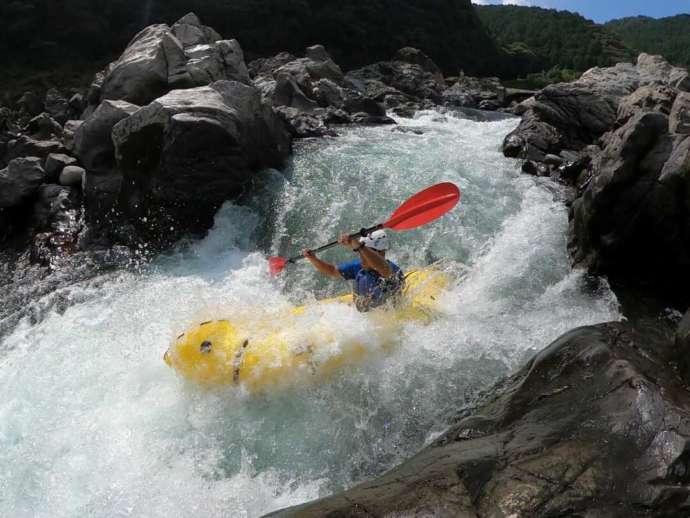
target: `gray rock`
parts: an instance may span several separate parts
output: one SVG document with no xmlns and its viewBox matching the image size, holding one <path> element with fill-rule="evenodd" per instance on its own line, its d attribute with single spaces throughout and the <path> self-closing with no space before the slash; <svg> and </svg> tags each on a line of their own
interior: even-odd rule
<svg viewBox="0 0 690 518">
<path fill-rule="evenodd" d="M 87 105 L 86 99 L 85 99 L 83 94 L 79 93 L 75 93 L 70 99 L 68 103 L 69 105 L 69 113 L 78 116 L 83 112 Z M 67 120 L 62 123 L 66 124 Z"/>
<path fill-rule="evenodd" d="M 121 120 L 128 117 L 137 111 L 139 107 L 128 102 L 107 100 L 101 103 L 92 115 L 77 128 L 74 138 L 74 150 L 77 157 L 89 172 L 104 171 L 112 170 L 115 165 L 115 150 L 111 135 L 113 127 Z"/>
<path fill-rule="evenodd" d="M 332 81 L 328 79 L 320 79 L 314 84 L 312 94 L 319 106 L 324 107 L 332 106 L 338 109 L 342 108 L 344 106 L 345 94 L 342 88 Z"/>
<path fill-rule="evenodd" d="M 33 138 L 39 140 L 46 140 L 55 138 L 60 139 L 63 133 L 63 127 L 54 119 L 45 112 L 31 119 L 24 130 Z"/>
<path fill-rule="evenodd" d="M 551 154 L 547 154 L 544 158 L 543 162 L 548 165 L 555 166 L 553 167 L 558 167 L 563 164 L 563 160 L 560 156 Z"/>
<path fill-rule="evenodd" d="M 70 113 L 70 107 L 68 99 L 64 96 L 56 88 L 52 88 L 47 91 L 44 104 L 46 112 L 59 123 L 63 124 L 68 120 Z"/>
<path fill-rule="evenodd" d="M 32 215 L 32 226 L 34 232 L 40 232 L 33 237 L 30 249 L 30 262 L 46 267 L 59 267 L 59 263 L 62 258 L 77 251 L 79 233 L 82 227 L 80 215 L 81 209 L 79 196 L 77 191 L 68 187 L 53 185 L 43 185 L 39 189 L 36 203 L 34 205 Z"/>
<path fill-rule="evenodd" d="M 65 167 L 76 164 L 77 160 L 74 158 L 65 154 L 57 153 L 59 154 L 50 154 L 46 159 L 44 167 L 46 175 L 46 182 L 53 183 L 57 183 L 60 174 Z"/>
<path fill-rule="evenodd" d="M 531 160 L 527 160 L 523 162 L 521 169 L 523 173 L 528 174 L 534 176 L 545 177 L 550 175 L 550 170 L 548 166 L 544 163 L 538 162 Z"/>
<path fill-rule="evenodd" d="M 5 156 L 7 161 L 11 161 L 12 159 L 30 156 L 37 157 L 44 159 L 52 153 L 63 153 L 66 151 L 61 142 L 53 139 L 47 140 L 40 140 L 26 135 L 22 135 L 17 138 L 9 141 L 7 145 Z"/>
<path fill-rule="evenodd" d="M 679 324 L 675 334 L 674 349 L 675 347 L 674 356 L 678 363 L 680 373 L 686 383 L 690 385 L 690 310 L 688 310 Z"/>
<path fill-rule="evenodd" d="M 305 51 L 305 57 L 311 60 L 323 62 L 328 61 L 332 61 L 331 57 L 328 53 L 323 45 L 318 44 L 307 48 Z"/>
<path fill-rule="evenodd" d="M 83 168 L 72 165 L 68 165 L 62 170 L 59 177 L 59 183 L 63 186 L 82 188 L 85 184 L 86 172 Z"/>
<path fill-rule="evenodd" d="M 401 61 L 412 64 L 418 65 L 425 71 L 431 73 L 436 81 L 442 84 L 444 83 L 444 78 L 440 68 L 434 63 L 432 59 L 420 50 L 412 47 L 404 47 L 396 52 L 393 58 L 393 60 Z"/>
<path fill-rule="evenodd" d="M 100 98 L 104 100 L 121 100 L 136 104 L 145 104 L 164 94 L 168 88 L 168 68 L 163 39 L 170 29 L 167 25 L 163 24 L 148 26 L 135 36 L 119 59 L 108 67 L 103 82 Z"/>
<path fill-rule="evenodd" d="M 690 435 L 690 395 L 667 360 L 674 348 L 667 336 L 657 331 L 636 332 L 628 323 L 612 323 L 572 330 L 539 353 L 518 373 L 494 386 L 475 407 L 459 415 L 448 431 L 414 457 L 380 477 L 333 496 L 277 512 L 270 516 L 307 518 L 321 516 L 432 516 L 461 518 L 527 516 L 684 516 L 690 514 L 690 491 L 688 487 Z"/>
<path fill-rule="evenodd" d="M 276 70 L 284 65 L 297 59 L 297 57 L 287 52 L 282 52 L 273 57 L 267 58 L 260 58 L 253 61 L 248 64 L 249 73 L 252 78 L 256 78 L 260 76 L 265 76 L 274 77 L 274 73 Z"/>
<path fill-rule="evenodd" d="M 186 69 L 192 85 L 197 86 L 206 85 L 219 80 L 233 80 L 247 84 L 251 82 L 244 60 L 243 52 L 237 40 L 220 40 L 210 45 L 203 44 L 188 48 L 185 52 L 189 59 L 186 65 Z"/>
<path fill-rule="evenodd" d="M 73 152 L 74 148 L 74 141 L 75 135 L 77 131 L 84 121 L 82 120 L 67 120 L 63 128 L 62 143 L 68 152 Z"/>
<path fill-rule="evenodd" d="M 45 179 L 45 172 L 41 165 L 41 159 L 36 157 L 29 157 L 25 158 L 17 158 L 10 161 L 7 168 L 0 171 L 0 209 L 9 209 L 21 206 L 32 198 L 36 193 L 38 189 Z"/>
<path fill-rule="evenodd" d="M 474 108 L 478 107 L 477 99 L 459 83 L 457 83 L 442 92 L 443 104 L 448 106 L 461 107 L 467 107 Z"/>
<path fill-rule="evenodd" d="M 524 113 L 522 121 L 513 134 L 518 135 L 525 143 L 520 156 L 524 158 L 549 153 L 557 154 L 564 148 L 578 151 L 595 141 L 613 128 L 619 116 L 624 124 L 636 111 L 667 105 L 670 92 L 660 87 L 675 88 L 684 84 L 682 77 L 687 77 L 687 72 L 672 67 L 660 57 L 641 54 L 636 65 L 620 63 L 613 67 L 589 69 L 577 81 L 548 86 L 536 94 L 533 101 Z M 628 98 L 619 115 L 619 109 L 623 100 L 642 87 L 653 85 L 653 88 L 641 91 L 635 96 Z"/>
<path fill-rule="evenodd" d="M 686 274 L 690 265 L 690 227 L 687 216 L 690 203 L 690 138 L 668 135 L 668 116 L 658 112 L 636 114 L 621 128 L 602 138 L 603 150 L 594 157 L 592 165 L 593 175 L 582 196 L 573 204 L 570 247 L 576 262 L 590 267 L 591 271 L 608 274 L 614 279 L 633 279 L 637 282 L 652 283 L 656 289 L 680 294 L 690 289 L 690 280 Z"/>
<path fill-rule="evenodd" d="M 43 101 L 38 95 L 31 91 L 26 91 L 17 102 L 17 106 L 25 113 L 30 116 L 36 116 L 43 112 L 44 108 Z"/>
<path fill-rule="evenodd" d="M 213 44 L 223 38 L 213 29 L 203 25 L 198 17 L 193 13 L 188 13 L 173 25 L 171 32 L 181 43 L 185 49 L 194 46 L 204 44 Z"/>
<path fill-rule="evenodd" d="M 118 167 L 124 176 L 119 199 L 121 207 L 134 223 L 141 226 L 147 217 L 146 228 L 157 221 L 173 222 L 177 230 L 204 230 L 210 227 L 217 208 L 225 201 L 237 195 L 259 169 L 283 166 L 290 150 L 290 138 L 280 120 L 254 87 L 232 81 L 220 81 L 206 87 L 172 91 L 117 124 L 112 133 L 116 149 Z"/>
<path fill-rule="evenodd" d="M 672 133 L 683 134 L 685 135 L 690 134 L 690 93 L 682 92 L 677 97 L 670 113 L 670 130 Z"/>
<path fill-rule="evenodd" d="M 296 138 L 302 138 L 325 137 L 329 136 L 333 137 L 337 135 L 335 131 L 327 127 L 325 123 L 325 117 L 318 113 L 306 113 L 295 108 L 283 106 L 279 106 L 275 111 L 285 123 L 292 136 Z"/>
<path fill-rule="evenodd" d="M 294 108 L 299 111 L 308 113 L 313 111 L 318 106 L 317 102 L 309 98 L 304 92 L 292 75 L 285 73 L 279 73 L 278 77 L 275 84 L 271 99 L 273 106 L 277 107 L 284 106 L 282 107 Z"/>
<path fill-rule="evenodd" d="M 678 93 L 677 89 L 671 87 L 663 84 L 652 84 L 643 86 L 638 89 L 630 95 L 622 99 L 618 108 L 616 125 L 623 125 L 632 117 L 637 113 L 649 111 L 657 111 L 669 115 L 675 99 Z"/>
</svg>

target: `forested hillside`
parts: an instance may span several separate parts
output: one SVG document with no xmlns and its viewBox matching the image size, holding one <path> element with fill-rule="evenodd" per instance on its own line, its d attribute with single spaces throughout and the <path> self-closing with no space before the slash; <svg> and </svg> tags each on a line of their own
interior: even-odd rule
<svg viewBox="0 0 690 518">
<path fill-rule="evenodd" d="M 644 17 L 634 17 L 615 20 L 606 24 L 607 28 L 616 34 L 630 47 L 637 51 L 663 55 L 672 63 L 677 65 L 690 66 L 690 13 L 676 16 L 659 19 Z M 690 2 L 687 8 L 690 12 Z"/>
<path fill-rule="evenodd" d="M 511 51 L 521 54 L 521 73 L 536 72 L 555 67 L 583 71 L 594 66 L 608 66 L 634 57 L 633 53 L 617 36 L 612 34 L 603 27 L 575 13 L 532 7 L 510 6 L 477 6 L 477 11 L 482 21 L 500 45 Z"/>
<path fill-rule="evenodd" d="M 398 48 L 410 45 L 424 50 L 449 74 L 457 74 L 461 69 L 470 74 L 495 74 L 500 71 L 502 62 L 496 45 L 481 23 L 469 0 L 298 0 L 63 0 L 13 0 L 0 2 L 0 16 L 4 22 L 0 35 L 0 52 L 13 67 L 56 68 L 66 63 L 105 62 L 117 55 L 138 30 L 151 23 L 171 23 L 191 10 L 226 37 L 238 38 L 248 58 L 271 55 L 284 50 L 297 52 L 314 43 L 323 43 L 342 67 L 350 68 L 390 58 Z"/>
</svg>

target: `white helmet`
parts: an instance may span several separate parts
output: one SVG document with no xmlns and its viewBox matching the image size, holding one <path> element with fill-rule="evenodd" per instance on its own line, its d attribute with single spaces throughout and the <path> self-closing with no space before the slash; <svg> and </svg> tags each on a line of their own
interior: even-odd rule
<svg viewBox="0 0 690 518">
<path fill-rule="evenodd" d="M 360 238 L 360 243 L 368 248 L 378 251 L 385 251 L 389 249 L 389 242 L 387 234 L 385 230 L 378 230 L 373 232 L 367 236 Z"/>
</svg>

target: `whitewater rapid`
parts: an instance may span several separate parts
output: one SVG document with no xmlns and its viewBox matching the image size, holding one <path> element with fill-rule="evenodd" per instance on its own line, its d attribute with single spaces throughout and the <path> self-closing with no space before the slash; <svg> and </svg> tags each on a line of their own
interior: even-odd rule
<svg viewBox="0 0 690 518">
<path fill-rule="evenodd" d="M 298 142 L 292 164 L 286 172 L 267 171 L 256 183 L 250 197 L 220 209 L 213 229 L 204 240 L 186 244 L 138 271 L 125 271 L 64 289 L 71 305 L 64 311 L 50 311 L 37 323 L 25 318 L 0 341 L 0 517 L 135 516 L 254 516 L 332 493 L 379 474 L 415 453 L 444 429 L 445 423 L 481 390 L 516 368 L 532 354 L 572 327 L 620 319 L 616 298 L 602 282 L 595 290 L 581 272 L 570 270 L 566 249 L 567 212 L 557 185 L 519 174 L 517 163 L 500 155 L 500 140 L 517 125 L 515 119 L 482 122 L 426 111 L 413 120 L 399 119 L 400 126 L 422 134 L 375 126 L 343 129 L 339 138 Z M 428 326 L 410 325 L 401 330 L 402 342 L 390 355 L 375 355 L 368 364 L 350 367 L 331 380 L 251 396 L 235 389 L 207 391 L 179 379 L 161 360 L 172 338 L 186 327 L 208 319 L 279 309 L 346 290 L 346 284 L 321 278 L 305 264 L 296 265 L 277 281 L 267 276 L 267 253 L 288 255 L 385 218 L 408 196 L 438 181 L 454 181 L 464 190 L 461 204 L 448 216 L 425 228 L 394 236 L 392 258 L 407 270 L 439 259 L 468 265 L 470 274 L 441 300 L 442 317 Z M 367 318 L 348 307 L 338 307 L 312 316 L 377 349 L 378 345 L 367 334 Z M 334 262 L 351 258 L 346 250 L 334 250 L 323 257 Z M 305 331 L 316 322 L 304 320 Z"/>
</svg>

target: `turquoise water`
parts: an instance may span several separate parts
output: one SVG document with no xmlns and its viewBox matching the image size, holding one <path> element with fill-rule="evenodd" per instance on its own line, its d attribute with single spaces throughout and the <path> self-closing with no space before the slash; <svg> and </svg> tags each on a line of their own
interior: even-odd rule
<svg viewBox="0 0 690 518">
<path fill-rule="evenodd" d="M 423 131 L 423 135 L 395 132 L 388 127 L 346 129 L 339 138 L 299 142 L 291 168 L 283 174 L 269 171 L 258 180 L 252 197 L 223 207 L 209 236 L 160 259 L 138 273 L 123 272 L 68 288 L 72 304 L 64 313 L 50 312 L 37 324 L 25 319 L 0 343 L 0 473 L 0 516 L 24 517 L 125 516 L 255 516 L 334 492 L 385 471 L 416 452 L 444 429 L 446 421 L 481 389 L 518 367 L 530 354 L 574 326 L 620 318 L 615 297 L 605 286 L 592 293 L 580 272 L 570 270 L 566 250 L 567 213 L 554 184 L 519 174 L 517 163 L 500 155 L 500 140 L 517 125 L 515 120 L 479 122 L 428 112 L 400 124 Z M 237 314 L 259 314 L 348 289 L 344 283 L 319 277 L 308 265 L 300 262 L 275 281 L 267 276 L 267 253 L 289 255 L 386 218 L 406 197 L 438 181 L 453 181 L 463 189 L 463 201 L 452 213 L 430 226 L 393 236 L 392 258 L 407 270 L 443 258 L 452 269 L 464 262 L 470 273 L 441 300 L 442 317 L 428 326 L 409 325 L 401 329 L 401 345 L 389 355 L 373 354 L 370 363 L 346 369 L 332 380 L 252 396 L 235 389 L 205 391 L 178 378 L 160 359 L 173 336 L 194 322 Z M 356 337 L 376 352 L 379 346 L 366 318 L 347 306 L 314 312 L 295 332 L 308 332 L 312 325 L 328 325 L 346 339 Z M 338 248 L 323 255 L 326 260 L 343 261 L 352 255 Z"/>
</svg>

